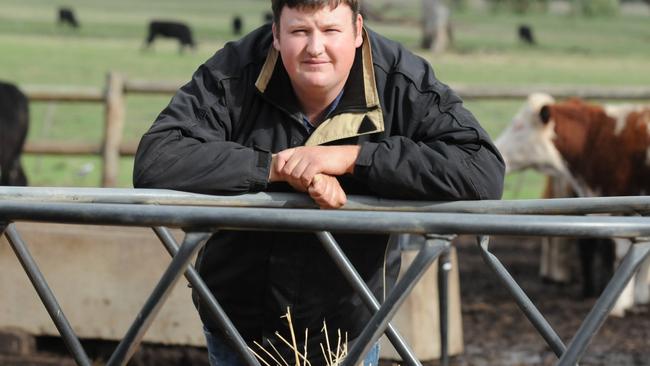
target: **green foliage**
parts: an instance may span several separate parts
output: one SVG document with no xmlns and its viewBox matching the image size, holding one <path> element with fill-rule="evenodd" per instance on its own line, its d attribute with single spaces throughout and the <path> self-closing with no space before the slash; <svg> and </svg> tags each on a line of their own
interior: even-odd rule
<svg viewBox="0 0 650 366">
<path fill-rule="evenodd" d="M 574 0 L 574 5 L 579 13 L 588 16 L 608 16 L 617 15 L 619 8 L 619 0 Z"/>
<path fill-rule="evenodd" d="M 81 24 L 78 31 L 55 25 L 56 5 L 49 0 L 0 0 L 0 79 L 23 85 L 37 85 L 103 87 L 108 70 L 118 71 L 135 80 L 187 81 L 196 68 L 227 42 L 235 38 L 230 32 L 230 20 L 236 13 L 244 18 L 244 31 L 249 31 L 262 24 L 262 13 L 270 6 L 267 0 L 190 0 L 181 2 L 176 0 L 67 0 L 66 5 L 74 8 Z M 382 24 L 367 22 L 369 27 L 414 49 L 431 62 L 438 77 L 448 84 L 513 85 L 545 84 L 550 85 L 649 85 L 650 28 L 646 17 L 578 17 L 549 15 L 534 11 L 519 15 L 508 12 L 480 13 L 468 9 L 453 13 L 454 45 L 450 53 L 435 55 L 418 51 L 420 0 L 405 0 L 385 11 L 387 17 L 414 19 L 410 24 Z M 51 140 L 77 142 L 101 142 L 104 108 L 96 103 L 30 103 L 31 121 L 29 141 Z M 100 183 L 101 163 L 98 157 L 29 156 L 23 158 L 31 184 L 41 186 L 95 186 Z M 155 18 L 183 20 L 191 25 L 198 40 L 198 51 L 179 54 L 177 42 L 157 39 L 152 50 L 141 52 L 147 21 Z M 171 96 L 128 95 L 124 142 L 136 142 L 168 102 Z M 521 105 L 522 101 L 482 101 L 470 100 L 466 103 L 492 136 L 496 137 Z M 526 173 L 523 183 L 514 184 L 517 176 L 508 177 L 506 197 L 537 197 L 543 181 L 538 174 Z M 519 23 L 531 24 L 540 46 L 533 48 L 522 45 L 516 39 L 516 28 Z M 119 183 L 125 187 L 131 184 L 132 158 L 123 158 Z"/>
<path fill-rule="evenodd" d="M 490 7 L 493 12 L 510 11 L 520 14 L 524 14 L 532 11 L 545 12 L 548 8 L 549 0 L 489 0 Z"/>
</svg>

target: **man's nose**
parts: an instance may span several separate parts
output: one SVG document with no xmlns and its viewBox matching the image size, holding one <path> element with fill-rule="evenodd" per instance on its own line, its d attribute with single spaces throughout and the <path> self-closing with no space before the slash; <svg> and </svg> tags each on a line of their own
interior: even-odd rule
<svg viewBox="0 0 650 366">
<path fill-rule="evenodd" d="M 317 32 L 313 32 L 309 38 L 307 46 L 307 51 L 310 56 L 318 56 L 324 52 L 324 40 L 322 35 Z"/>
</svg>

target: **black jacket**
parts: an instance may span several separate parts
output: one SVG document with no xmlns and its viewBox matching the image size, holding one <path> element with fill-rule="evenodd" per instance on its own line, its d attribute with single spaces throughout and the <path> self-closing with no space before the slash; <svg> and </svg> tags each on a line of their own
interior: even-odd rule
<svg viewBox="0 0 650 366">
<path fill-rule="evenodd" d="M 499 199 L 501 194 L 504 170 L 503 161 L 487 134 L 453 91 L 436 79 L 430 65 L 401 46 L 370 31 L 364 31 L 364 45 L 359 47 L 341 101 L 331 115 L 310 136 L 302 124 L 300 110 L 281 59 L 273 48 L 270 26 L 263 26 L 236 42 L 230 43 L 199 67 L 190 82 L 182 87 L 141 140 L 135 160 L 134 187 L 165 188 L 204 193 L 233 194 L 269 190 L 290 190 L 288 185 L 267 183 L 271 153 L 302 145 L 358 144 L 362 146 L 352 175 L 338 177 L 346 193 L 420 200 Z M 285 334 L 286 325 L 280 317 L 290 305 L 296 331 L 301 334 L 309 327 L 311 355 L 319 356 L 320 331 L 324 318 L 331 332 L 340 328 L 352 340 L 367 322 L 369 314 L 321 247 L 313 234 L 221 231 L 210 240 L 197 261 L 198 270 L 247 341 L 271 336 L 277 329 Z M 387 241 L 387 235 L 334 235 L 380 301 L 386 284 L 394 280 L 397 271 L 399 254 Z M 197 303 L 204 323 L 212 330 L 216 327 Z"/>
</svg>

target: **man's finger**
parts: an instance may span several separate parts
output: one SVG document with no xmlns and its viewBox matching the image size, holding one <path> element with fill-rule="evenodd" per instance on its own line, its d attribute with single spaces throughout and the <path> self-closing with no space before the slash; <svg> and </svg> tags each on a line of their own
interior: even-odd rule
<svg viewBox="0 0 650 366">
<path fill-rule="evenodd" d="M 282 174 L 287 177 L 292 176 L 292 173 L 296 166 L 301 162 L 301 158 L 298 156 L 293 156 L 287 160 L 283 167 L 281 171 Z"/>
<path fill-rule="evenodd" d="M 311 181 L 310 187 L 312 187 L 317 190 L 320 186 L 321 185 L 324 178 L 322 175 L 318 174 L 314 176 Z"/>
<path fill-rule="evenodd" d="M 302 173 L 301 178 L 302 182 L 307 186 L 311 185 L 313 180 L 315 176 L 322 173 L 315 165 L 311 164 L 307 166 L 307 167 Z"/>
<path fill-rule="evenodd" d="M 284 167 L 286 163 L 293 155 L 296 149 L 292 148 L 291 149 L 287 149 L 279 152 L 276 154 L 278 172 L 281 172 Z"/>
<path fill-rule="evenodd" d="M 338 181 L 335 177 L 329 176 L 322 174 L 316 174 L 312 183 L 312 184 L 309 188 L 309 194 L 319 206 L 324 209 L 334 209 L 342 207 L 345 203 L 347 199 L 345 194 Z"/>
<path fill-rule="evenodd" d="M 309 163 L 303 159 L 297 164 L 296 165 L 291 172 L 291 177 L 297 180 L 302 180 L 303 184 L 308 187 L 311 182 L 311 178 L 308 183 L 303 180 L 303 178 L 304 172 L 308 169 L 309 165 Z"/>
</svg>

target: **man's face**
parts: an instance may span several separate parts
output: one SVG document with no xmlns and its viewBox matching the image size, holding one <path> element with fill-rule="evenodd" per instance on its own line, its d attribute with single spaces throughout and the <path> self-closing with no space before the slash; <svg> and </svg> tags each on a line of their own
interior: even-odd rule
<svg viewBox="0 0 650 366">
<path fill-rule="evenodd" d="M 278 25 L 273 24 L 274 46 L 280 53 L 285 67 L 297 93 L 301 93 L 300 98 L 309 97 L 315 93 L 337 92 L 342 89 L 348 76 L 355 57 L 355 49 L 362 44 L 362 19 L 359 15 L 353 23 L 352 10 L 348 5 L 342 4 L 333 9 L 328 6 L 317 9 L 284 7 L 281 13 Z"/>
</svg>

